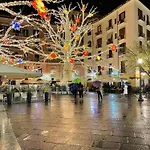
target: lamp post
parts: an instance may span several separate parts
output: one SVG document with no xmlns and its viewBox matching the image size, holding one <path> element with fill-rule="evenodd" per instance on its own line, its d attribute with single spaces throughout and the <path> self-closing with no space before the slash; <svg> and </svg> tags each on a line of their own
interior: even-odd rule
<svg viewBox="0 0 150 150">
<path fill-rule="evenodd" d="M 141 102 L 143 101 L 142 94 L 142 85 L 141 72 L 141 65 L 143 61 L 141 60 L 143 59 L 138 59 L 139 69 L 139 74 L 140 80 L 140 84 L 139 89 L 140 87 L 139 91 L 140 89 L 139 94 L 139 96 L 138 101 Z"/>
</svg>

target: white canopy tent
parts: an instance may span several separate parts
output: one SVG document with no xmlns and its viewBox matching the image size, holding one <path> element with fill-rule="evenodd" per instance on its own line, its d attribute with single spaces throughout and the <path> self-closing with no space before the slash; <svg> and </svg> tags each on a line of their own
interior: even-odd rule
<svg viewBox="0 0 150 150">
<path fill-rule="evenodd" d="M 0 63 L 0 76 L 5 77 L 9 79 L 17 79 L 30 78 L 34 78 L 41 77 L 42 75 L 41 73 L 37 73 L 37 72 L 30 71 L 20 68 L 12 66 L 9 64 L 4 64 Z"/>
</svg>

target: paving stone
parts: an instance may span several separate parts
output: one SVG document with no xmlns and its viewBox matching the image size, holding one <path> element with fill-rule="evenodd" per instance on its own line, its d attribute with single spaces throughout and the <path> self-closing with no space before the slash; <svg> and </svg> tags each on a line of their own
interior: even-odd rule
<svg viewBox="0 0 150 150">
<path fill-rule="evenodd" d="M 82 104 L 79 103 L 75 104 L 73 102 L 71 96 L 66 95 L 62 95 L 52 96 L 52 100 L 47 107 L 44 103 L 32 103 L 30 108 L 24 104 L 12 105 L 12 107 L 7 109 L 7 115 L 5 113 L 5 117 L 8 115 L 10 122 L 5 124 L 5 129 L 6 130 L 2 131 L 3 125 L 0 120 L 0 132 L 5 134 L 0 134 L 0 147 L 3 138 L 3 144 L 8 145 L 7 141 L 11 141 L 12 136 L 8 133 L 13 130 L 9 127 L 9 123 L 11 123 L 16 137 L 19 143 L 23 150 L 26 149 L 57 150 L 62 149 L 79 150 L 135 150 L 148 150 L 150 143 L 150 116 L 149 118 L 150 110 L 150 101 L 144 101 L 140 106 L 135 96 L 130 99 L 124 98 L 119 98 L 119 96 L 114 94 L 106 95 L 101 105 L 99 105 L 97 99 L 97 94 L 89 93 L 84 96 L 84 103 Z M 15 142 L 9 142 L 13 145 Z M 0 118 L 1 120 L 2 116 L 0 113 Z M 147 118 L 143 117 L 143 113 Z M 122 117 L 126 114 L 126 118 Z M 141 110 L 144 110 L 142 115 Z"/>
</svg>

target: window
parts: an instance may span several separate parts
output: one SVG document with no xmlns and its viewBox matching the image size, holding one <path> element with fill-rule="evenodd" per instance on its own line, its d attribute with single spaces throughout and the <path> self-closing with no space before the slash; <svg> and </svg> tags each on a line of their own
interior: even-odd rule
<svg viewBox="0 0 150 150">
<path fill-rule="evenodd" d="M 87 35 L 90 36 L 91 35 L 91 31 L 88 31 Z"/>
<path fill-rule="evenodd" d="M 33 30 L 33 35 L 37 38 L 39 38 L 39 30 Z"/>
<path fill-rule="evenodd" d="M 110 19 L 109 22 L 109 27 L 112 27 L 112 19 Z"/>
<path fill-rule="evenodd" d="M 140 25 L 138 25 L 138 30 L 139 36 L 140 36 L 144 37 L 145 35 L 143 33 L 143 27 Z"/>
<path fill-rule="evenodd" d="M 39 54 L 35 54 L 35 61 L 39 61 L 40 59 L 40 58 Z"/>
<path fill-rule="evenodd" d="M 107 44 L 109 44 L 113 43 L 113 34 L 109 34 L 107 37 Z"/>
<path fill-rule="evenodd" d="M 147 39 L 150 40 L 150 31 L 148 29 L 147 32 Z"/>
<path fill-rule="evenodd" d="M 28 30 L 27 29 L 23 29 L 22 32 L 22 33 L 24 37 L 28 37 Z"/>
<path fill-rule="evenodd" d="M 115 33 L 115 39 L 117 39 L 117 33 Z"/>
<path fill-rule="evenodd" d="M 13 30 L 14 35 L 19 36 L 20 36 L 21 32 L 20 30 Z"/>
<path fill-rule="evenodd" d="M 101 51 L 98 51 L 98 56 L 101 56 Z"/>
<path fill-rule="evenodd" d="M 102 33 L 101 25 L 100 25 L 98 26 L 97 27 L 97 32 L 94 34 L 98 35 Z"/>
<path fill-rule="evenodd" d="M 119 30 L 119 37 L 120 39 L 124 39 L 125 37 L 125 28 L 123 28 Z"/>
<path fill-rule="evenodd" d="M 139 41 L 139 46 L 142 47 L 142 41 Z"/>
<path fill-rule="evenodd" d="M 112 50 L 109 50 L 108 58 L 112 58 L 113 56 Z"/>
<path fill-rule="evenodd" d="M 93 72 L 92 71 L 92 67 L 90 66 L 88 66 L 87 71 L 89 73 Z"/>
<path fill-rule="evenodd" d="M 114 23 L 116 24 L 117 23 L 117 19 L 115 17 Z"/>
<path fill-rule="evenodd" d="M 125 61 L 121 61 L 121 73 L 125 73 L 126 72 Z"/>
<path fill-rule="evenodd" d="M 119 15 L 119 23 L 123 23 L 125 20 L 125 11 L 120 14 Z"/>
<path fill-rule="evenodd" d="M 101 68 L 101 66 L 98 66 L 98 75 L 102 75 Z"/>
<path fill-rule="evenodd" d="M 93 42 L 89 41 L 88 40 L 88 45 L 87 43 L 88 47 L 91 47 L 92 44 L 91 43 Z"/>
<path fill-rule="evenodd" d="M 120 43 L 119 50 L 119 55 L 125 54 L 126 52 L 126 43 L 122 43 L 121 45 Z"/>
<path fill-rule="evenodd" d="M 146 23 L 147 21 L 147 25 L 150 25 L 149 16 L 147 14 L 147 20 Z"/>
<path fill-rule="evenodd" d="M 98 38 L 100 39 L 97 39 L 97 47 L 96 45 L 97 48 L 102 47 L 102 38 Z"/>
<path fill-rule="evenodd" d="M 8 26 L 2 25 L 0 25 L 0 30 L 4 30 L 0 33 L 5 34 L 8 28 Z"/>
<path fill-rule="evenodd" d="M 142 10 L 138 9 L 138 18 L 144 21 L 145 21 L 145 16 L 143 14 Z"/>
</svg>

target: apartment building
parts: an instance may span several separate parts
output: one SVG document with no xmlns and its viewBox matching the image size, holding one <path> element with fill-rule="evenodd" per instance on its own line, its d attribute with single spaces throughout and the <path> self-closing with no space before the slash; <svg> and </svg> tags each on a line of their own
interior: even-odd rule
<svg viewBox="0 0 150 150">
<path fill-rule="evenodd" d="M 118 77 L 122 79 L 126 79 L 130 81 L 134 85 L 138 84 L 135 78 L 136 74 L 135 70 L 129 69 L 131 70 L 127 70 L 126 65 L 126 48 L 131 48 L 136 45 L 135 44 L 135 43 L 139 43 L 142 47 L 142 42 L 146 39 L 150 39 L 150 19 L 149 21 L 150 14 L 150 10 L 143 4 L 138 0 L 129 0 L 124 4 L 119 7 L 100 20 L 94 23 L 92 32 L 88 32 L 86 36 L 84 38 L 84 43 L 89 46 L 89 48 L 93 55 L 99 55 L 102 59 L 98 61 L 95 61 L 92 59 L 85 60 L 86 64 L 92 68 L 92 70 L 97 71 L 97 72 L 94 76 L 98 79 L 105 79 L 107 82 L 110 78 L 112 80 L 110 81 L 115 81 Z M 114 44 L 116 47 L 116 51 L 112 51 L 112 45 L 114 48 Z M 103 71 L 101 68 L 104 67 Z M 88 76 L 88 71 L 87 74 Z"/>
</svg>

